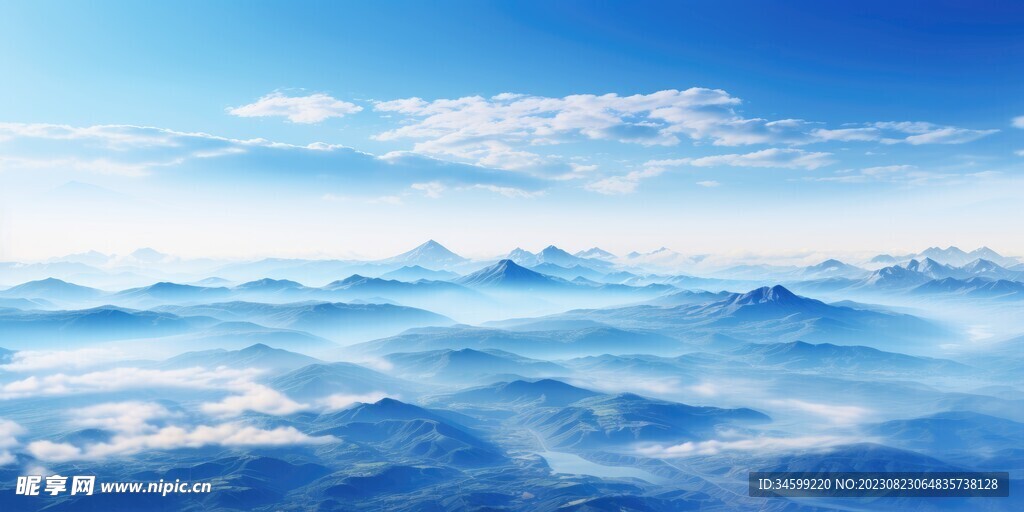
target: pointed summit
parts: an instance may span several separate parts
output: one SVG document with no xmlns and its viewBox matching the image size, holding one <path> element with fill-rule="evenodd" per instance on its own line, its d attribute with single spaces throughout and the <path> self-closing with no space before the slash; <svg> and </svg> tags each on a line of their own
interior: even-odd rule
<svg viewBox="0 0 1024 512">
<path fill-rule="evenodd" d="M 148 247 L 138 249 L 131 253 L 130 256 L 134 260 L 145 263 L 154 263 L 161 262 L 169 257 L 165 254 Z"/>
<path fill-rule="evenodd" d="M 538 260 L 538 255 L 516 246 L 507 256 L 506 259 L 510 260 L 521 266 L 535 266 L 540 263 Z"/>
<path fill-rule="evenodd" d="M 567 268 L 579 265 L 585 267 L 594 269 L 611 267 L 611 262 L 600 259 L 579 257 L 578 255 L 573 255 L 562 249 L 554 245 L 549 245 L 541 251 L 535 254 L 517 247 L 517 248 L 510 252 L 507 258 L 524 267 L 534 267 L 544 264 L 552 264 Z"/>
<path fill-rule="evenodd" d="M 986 246 L 984 246 L 968 253 L 968 258 L 972 259 L 981 259 L 990 261 L 1004 267 L 1009 267 L 1017 264 L 1020 262 L 1015 258 L 1002 256 L 1002 255 L 991 249 Z"/>
<path fill-rule="evenodd" d="M 613 260 L 617 257 L 615 255 L 598 247 L 593 247 L 589 249 L 575 253 L 575 257 L 584 258 L 597 259 L 609 261 Z"/>
<path fill-rule="evenodd" d="M 525 268 L 508 259 L 504 259 L 493 265 L 453 281 L 459 284 L 472 287 L 495 287 L 528 289 L 538 287 L 556 286 L 562 282 L 553 278 Z"/>
<path fill-rule="evenodd" d="M 770 303 L 783 304 L 792 304 L 800 302 L 804 300 L 781 285 L 777 285 L 770 287 L 762 287 L 738 296 L 733 300 L 733 304 L 741 305 Z"/>
<path fill-rule="evenodd" d="M 418 265 L 430 269 L 442 268 L 446 266 L 455 265 L 469 261 L 449 250 L 439 243 L 431 239 L 425 243 L 409 251 L 382 261 L 384 263 L 402 264 L 407 266 Z"/>
<path fill-rule="evenodd" d="M 868 272 L 860 268 L 835 259 L 828 259 L 816 265 L 807 267 L 800 273 L 805 276 L 820 278 L 833 277 L 862 277 L 868 274 Z"/>
<path fill-rule="evenodd" d="M 567 267 L 581 263 L 581 259 L 572 255 L 565 251 L 553 245 L 549 245 L 538 254 L 538 263 L 550 263 Z"/>
</svg>

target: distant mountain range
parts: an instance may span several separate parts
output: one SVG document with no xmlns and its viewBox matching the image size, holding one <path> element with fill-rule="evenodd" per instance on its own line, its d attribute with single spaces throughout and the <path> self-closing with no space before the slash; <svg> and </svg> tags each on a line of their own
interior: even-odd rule
<svg viewBox="0 0 1024 512">
<path fill-rule="evenodd" d="M 36 311 L 0 310 L 0 345 L 14 349 L 39 349 L 59 347 L 66 347 L 65 343 L 142 338 L 165 337 L 211 326 L 218 321 L 208 317 L 183 317 L 166 312 L 138 311 L 108 306 L 89 309 L 70 311 Z"/>
<path fill-rule="evenodd" d="M 94 299 L 106 294 L 104 291 L 70 283 L 50 277 L 42 280 L 28 282 L 0 291 L 0 297 L 32 299 L 43 299 L 64 302 L 74 302 Z"/>
<path fill-rule="evenodd" d="M 596 282 L 605 282 L 605 274 L 597 270 L 581 265 L 576 264 L 569 267 L 565 267 L 551 263 L 543 263 L 532 267 L 529 269 L 545 275 L 561 278 L 568 281 L 581 277 Z"/>
<path fill-rule="evenodd" d="M 607 269 L 612 265 L 607 259 L 587 257 L 578 255 L 573 255 L 555 246 L 551 245 L 537 253 L 533 253 L 517 247 L 504 258 L 524 267 L 534 267 L 545 264 L 555 265 L 568 268 L 578 266 L 593 269 Z M 601 254 L 609 254 L 595 248 Z"/>
<path fill-rule="evenodd" d="M 908 293 L 914 295 L 938 296 L 944 294 L 950 296 L 962 295 L 978 298 L 989 298 L 1013 300 L 1019 298 L 1024 272 L 1007 269 L 991 261 L 978 259 L 960 267 L 955 267 L 930 258 L 919 260 L 913 259 L 905 263 L 884 267 L 874 271 L 862 279 L 832 278 L 795 283 L 801 290 L 831 292 L 846 291 L 856 293 Z"/>
<path fill-rule="evenodd" d="M 550 318 L 563 319 L 585 318 L 628 329 L 651 329 L 663 332 L 683 333 L 691 337 L 701 334 L 722 334 L 740 339 L 784 341 L 805 340 L 809 341 L 864 345 L 884 345 L 892 343 L 933 344 L 940 339 L 947 339 L 951 334 L 938 325 L 910 315 L 856 309 L 829 305 L 820 301 L 796 295 L 784 287 L 776 285 L 772 287 L 764 287 L 742 294 L 734 293 L 714 302 L 665 307 L 643 305 L 597 310 L 582 310 L 556 315 Z"/>
<path fill-rule="evenodd" d="M 588 259 L 598 259 L 608 261 L 612 261 L 616 259 L 616 255 L 597 247 L 593 247 L 586 250 L 576 252 L 574 256 L 579 258 Z"/>
<path fill-rule="evenodd" d="M 994 280 L 978 277 L 966 279 L 958 279 L 950 277 L 945 279 L 929 281 L 911 290 L 912 294 L 921 295 L 942 294 L 946 296 L 961 296 L 971 298 L 981 298 L 1019 301 L 1024 299 L 1024 282 L 1003 280 Z"/>
<path fill-rule="evenodd" d="M 454 325 L 454 321 L 441 315 L 416 308 L 386 304 L 365 304 L 310 302 L 271 304 L 235 301 L 191 306 L 166 306 L 158 309 L 185 316 L 208 316 L 227 321 L 248 321 L 272 327 L 300 330 L 334 340 L 357 340 L 392 335 L 413 327 Z"/>
<path fill-rule="evenodd" d="M 967 411 L 955 411 L 935 414 L 926 417 L 902 420 L 895 420 L 872 425 L 867 428 L 868 433 L 882 437 L 902 448 L 924 451 L 935 454 L 944 454 L 954 451 L 976 453 L 996 454 L 1001 451 L 1018 450 L 1024 445 L 1024 424 L 1006 419 Z"/>
<path fill-rule="evenodd" d="M 1005 267 L 1010 267 L 1022 263 L 1015 258 L 1003 256 L 988 247 L 983 247 L 967 252 L 955 246 L 951 246 L 944 249 L 937 247 L 931 247 L 919 253 L 899 256 L 894 256 L 886 254 L 875 256 L 870 262 L 888 265 L 906 262 L 915 259 L 919 260 L 932 259 L 943 264 L 958 267 L 966 265 L 973 261 L 980 259 L 990 261 Z"/>
</svg>

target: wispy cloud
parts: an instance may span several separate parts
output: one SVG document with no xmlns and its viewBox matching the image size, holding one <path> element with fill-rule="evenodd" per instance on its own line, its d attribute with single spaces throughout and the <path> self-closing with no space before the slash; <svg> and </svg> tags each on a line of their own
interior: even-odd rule
<svg viewBox="0 0 1024 512">
<path fill-rule="evenodd" d="M 937 125 L 929 122 L 879 122 L 872 125 L 876 128 L 898 132 L 907 135 L 903 137 L 884 137 L 879 140 L 885 144 L 907 143 L 912 145 L 931 144 L 961 144 L 973 141 L 999 131 L 995 129 L 980 130 Z"/>
<path fill-rule="evenodd" d="M 213 370 L 202 368 L 191 368 L 172 370 L 163 370 L 139 368 L 117 368 L 77 375 L 62 373 L 43 376 L 32 376 L 3 384 L 0 388 L 0 399 L 13 399 L 34 397 L 120 391 L 126 389 L 153 388 L 213 389 L 245 389 L 260 372 L 253 370 L 235 370 L 227 368 L 220 368 Z"/>
<path fill-rule="evenodd" d="M 25 429 L 18 424 L 12 421 L 0 418 L 0 466 L 14 462 L 15 458 L 11 451 L 19 445 L 17 438 L 26 433 Z"/>
<path fill-rule="evenodd" d="M 5 154 L 0 160 L 4 170 L 63 173 L 74 171 L 142 177 L 156 175 L 172 180 L 179 176 L 186 181 L 200 175 L 207 180 L 233 179 L 243 183 L 264 182 L 313 189 L 321 194 L 348 195 L 355 194 L 378 198 L 393 198 L 413 184 L 436 182 L 446 187 L 464 190 L 486 190 L 509 196 L 521 197 L 549 186 L 547 181 L 526 174 L 441 160 L 410 152 L 393 152 L 377 156 L 340 145 L 317 142 L 305 145 L 288 144 L 262 139 L 235 139 L 207 134 L 129 125 L 102 125 L 79 127 L 65 125 L 4 123 L 0 127 L 0 150 Z"/>
<path fill-rule="evenodd" d="M 750 153 L 717 155 L 698 158 L 688 161 L 691 166 L 702 167 L 731 166 L 738 167 L 769 168 L 797 169 L 812 170 L 834 163 L 831 153 L 823 152 L 810 152 L 799 149 L 790 149 L 771 148 Z"/>
<path fill-rule="evenodd" d="M 415 97 L 379 102 L 374 107 L 377 111 L 404 116 L 403 125 L 376 135 L 376 139 L 388 141 L 406 139 L 415 141 L 412 151 L 504 169 L 539 169 L 553 165 L 557 158 L 539 152 L 536 148 L 584 140 L 603 140 L 650 146 L 674 146 L 686 139 L 721 146 L 764 144 L 792 146 L 826 142 L 871 142 L 921 144 L 958 144 L 972 141 L 998 131 L 970 129 L 923 122 L 875 122 L 830 129 L 819 122 L 796 119 L 771 120 L 741 115 L 736 109 L 741 101 L 724 90 L 694 87 L 686 90 L 665 90 L 631 96 L 582 94 L 554 97 L 507 93 L 490 97 L 474 96 L 430 101 Z M 630 188 L 629 180 L 612 179 L 589 187 L 598 192 L 619 193 Z"/>
<path fill-rule="evenodd" d="M 290 122 L 307 124 L 318 123 L 331 118 L 338 118 L 360 112 L 363 108 L 353 103 L 339 100 L 326 94 L 320 93 L 303 96 L 288 96 L 281 92 L 273 92 L 262 97 L 253 103 L 227 109 L 229 114 L 240 117 L 286 117 Z"/>
<path fill-rule="evenodd" d="M 811 402 L 795 399 L 786 399 L 782 400 L 772 400 L 768 402 L 777 407 L 790 409 L 814 415 L 821 417 L 834 424 L 853 424 L 861 422 L 874 413 L 869 409 L 857 406 L 830 404 Z"/>
<path fill-rule="evenodd" d="M 125 355 L 114 349 L 106 348 L 85 348 L 76 350 L 60 351 L 35 351 L 31 350 L 17 351 L 12 355 L 9 363 L 0 365 L 0 370 L 11 372 L 28 372 L 59 368 L 63 369 L 74 368 L 84 368 L 117 361 L 125 359 Z"/>
<path fill-rule="evenodd" d="M 715 455 L 725 452 L 757 453 L 803 451 L 810 451 L 819 450 L 858 441 L 847 437 L 835 436 L 814 436 L 782 437 L 761 436 L 742 439 L 712 440 L 688 442 L 676 445 L 658 445 L 638 447 L 637 451 L 646 457 L 665 458 Z"/>
<path fill-rule="evenodd" d="M 727 166 L 734 167 L 795 169 L 812 170 L 834 163 L 831 152 L 811 152 L 800 149 L 788 148 L 771 148 L 749 153 L 716 155 L 697 158 L 685 158 L 647 161 L 641 168 L 623 175 L 606 177 L 585 185 L 585 189 L 607 195 L 632 193 L 636 191 L 641 181 L 662 175 L 670 169 L 686 166 L 706 168 Z M 706 187 L 714 187 L 721 184 L 715 180 L 705 180 L 696 184 Z"/>
<path fill-rule="evenodd" d="M 333 394 L 319 400 L 317 405 L 327 410 L 338 410 L 347 408 L 358 403 L 374 403 L 382 399 L 389 397 L 389 395 L 383 392 L 372 392 L 363 394 Z"/>
<path fill-rule="evenodd" d="M 213 416 L 232 417 L 237 416 L 245 412 L 250 411 L 273 415 L 288 415 L 309 408 L 309 406 L 294 401 L 277 391 L 262 384 L 250 383 L 238 394 L 229 396 L 218 402 L 200 404 L 200 409 L 204 412 Z"/>
<path fill-rule="evenodd" d="M 110 441 L 79 446 L 69 443 L 61 443 L 45 440 L 30 442 L 26 448 L 30 455 L 47 462 L 61 462 L 75 460 L 94 460 L 117 456 L 123 456 L 153 450 L 172 450 L 186 448 L 198 448 L 211 445 L 235 447 L 264 446 L 279 446 L 305 444 L 320 444 L 337 442 L 336 438 L 329 436 L 312 437 L 299 431 L 293 427 L 280 427 L 268 430 L 237 423 L 225 423 L 216 425 L 201 425 L 193 427 L 171 426 L 162 427 L 149 432 L 123 432 L 114 436 Z"/>
<path fill-rule="evenodd" d="M 877 166 L 858 169 L 845 169 L 838 171 L 833 175 L 807 178 L 812 181 L 856 184 L 878 182 L 914 185 L 963 183 L 994 178 L 1002 174 L 997 171 L 984 171 L 963 173 L 921 169 L 916 166 L 907 164 Z"/>
<path fill-rule="evenodd" d="M 138 433 L 156 430 L 156 427 L 150 422 L 153 420 L 178 416 L 160 404 L 150 402 L 128 401 L 126 402 L 110 402 L 73 410 L 69 413 L 72 419 L 72 423 L 80 427 L 93 428 L 117 432 Z"/>
</svg>

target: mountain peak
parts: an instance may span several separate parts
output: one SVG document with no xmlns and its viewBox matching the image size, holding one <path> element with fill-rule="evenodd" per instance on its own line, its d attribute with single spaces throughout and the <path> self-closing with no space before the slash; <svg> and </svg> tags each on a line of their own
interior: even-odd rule
<svg viewBox="0 0 1024 512">
<path fill-rule="evenodd" d="M 258 280 L 246 282 L 235 287 L 238 289 L 245 290 L 254 289 L 276 289 L 299 288 L 303 286 L 299 283 L 294 281 L 282 279 L 263 278 Z"/>
<path fill-rule="evenodd" d="M 420 265 L 427 268 L 436 267 L 440 267 L 462 263 L 468 260 L 449 250 L 435 240 L 431 239 L 409 251 L 387 259 L 383 261 L 390 263 L 398 263 L 412 265 Z"/>
<path fill-rule="evenodd" d="M 581 258 L 585 258 L 607 260 L 615 260 L 615 255 L 598 247 L 592 247 L 592 248 L 575 253 L 574 256 Z"/>
<path fill-rule="evenodd" d="M 148 247 L 144 248 L 140 248 L 132 252 L 130 256 L 138 261 L 150 263 L 158 262 L 166 258 L 167 255 Z"/>
<path fill-rule="evenodd" d="M 751 291 L 737 297 L 733 301 L 734 304 L 746 305 L 751 304 L 776 303 L 785 304 L 792 303 L 800 300 L 800 298 L 784 287 L 780 285 L 776 285 L 770 287 L 766 286 Z"/>
<path fill-rule="evenodd" d="M 265 344 L 261 343 L 257 343 L 245 348 L 244 348 L 239 351 L 241 353 L 253 353 L 268 352 L 277 350 Z"/>
<path fill-rule="evenodd" d="M 493 265 L 455 280 L 456 283 L 471 286 L 485 287 L 496 286 L 529 288 L 535 286 L 553 285 L 556 281 L 549 277 L 521 266 L 510 259 L 504 259 Z"/>
</svg>

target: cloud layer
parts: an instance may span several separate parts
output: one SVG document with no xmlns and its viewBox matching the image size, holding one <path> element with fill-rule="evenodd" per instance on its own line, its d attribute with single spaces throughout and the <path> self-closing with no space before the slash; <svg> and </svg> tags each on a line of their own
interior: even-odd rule
<svg viewBox="0 0 1024 512">
<path fill-rule="evenodd" d="M 290 122 L 307 124 L 318 123 L 331 118 L 338 118 L 363 111 L 362 107 L 350 102 L 342 101 L 321 93 L 304 96 L 287 96 L 279 91 L 260 97 L 255 103 L 227 109 L 229 114 L 240 117 L 286 117 Z"/>
</svg>

